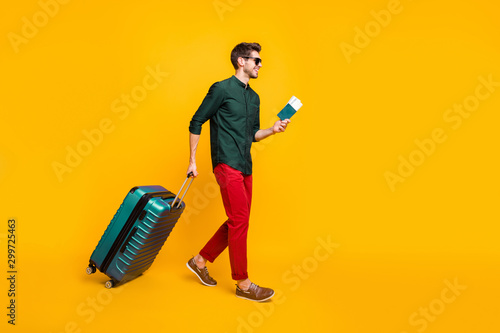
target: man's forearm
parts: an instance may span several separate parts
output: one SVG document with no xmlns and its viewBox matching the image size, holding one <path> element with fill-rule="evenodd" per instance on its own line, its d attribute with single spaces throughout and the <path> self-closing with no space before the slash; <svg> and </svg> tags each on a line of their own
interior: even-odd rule
<svg viewBox="0 0 500 333">
<path fill-rule="evenodd" d="M 258 130 L 255 134 L 255 139 L 256 141 L 260 141 L 274 134 L 273 127 L 270 127 L 270 128 Z"/>
<path fill-rule="evenodd" d="M 190 133 L 190 158 L 189 160 L 190 164 L 195 164 L 196 162 L 196 154 L 197 148 L 199 141 L 200 135 Z"/>
<path fill-rule="evenodd" d="M 290 122 L 289 118 L 284 120 L 280 120 L 276 121 L 274 125 L 272 127 L 265 129 L 261 129 L 256 132 L 254 136 L 256 141 L 259 141 L 264 139 L 276 133 L 281 133 L 285 131 L 287 126 Z"/>
</svg>

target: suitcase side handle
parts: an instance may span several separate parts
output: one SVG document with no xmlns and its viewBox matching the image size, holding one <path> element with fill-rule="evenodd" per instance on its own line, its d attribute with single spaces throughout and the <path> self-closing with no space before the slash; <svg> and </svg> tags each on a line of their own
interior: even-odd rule
<svg viewBox="0 0 500 333">
<path fill-rule="evenodd" d="M 183 193 L 182 196 L 178 202 L 176 207 L 174 208 L 179 208 L 183 199 L 192 183 L 194 179 L 194 176 L 192 179 L 193 174 L 194 173 L 190 172 L 182 185 L 179 191 L 172 202 L 172 207 L 174 207 L 176 202 L 179 197 L 179 195 L 182 191 L 185 185 L 189 178 L 192 178 L 191 179 L 187 187 Z"/>
</svg>

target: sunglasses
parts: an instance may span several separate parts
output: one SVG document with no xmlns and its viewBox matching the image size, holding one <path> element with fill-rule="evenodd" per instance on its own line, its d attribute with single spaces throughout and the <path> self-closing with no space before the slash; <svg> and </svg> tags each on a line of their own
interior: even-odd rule
<svg viewBox="0 0 500 333">
<path fill-rule="evenodd" d="M 241 58 L 249 59 L 253 59 L 255 63 L 256 67 L 257 66 L 262 62 L 262 59 L 258 57 L 243 57 Z"/>
</svg>

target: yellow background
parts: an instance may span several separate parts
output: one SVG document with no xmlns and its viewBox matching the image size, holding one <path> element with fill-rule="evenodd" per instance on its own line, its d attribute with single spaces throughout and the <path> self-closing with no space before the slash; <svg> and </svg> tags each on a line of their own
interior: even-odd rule
<svg viewBox="0 0 500 333">
<path fill-rule="evenodd" d="M 474 97 L 481 77 L 500 82 L 499 6 L 488 0 L 448 1 L 274 1 L 227 0 L 213 1 L 70 1 L 55 8 L 53 1 L 12 1 L 0 11 L 1 132 L 0 149 L 1 330 L 24 332 L 105 332 L 109 331 L 240 332 L 498 332 L 499 286 L 499 161 L 498 157 L 500 90 L 498 85 L 456 129 L 444 117 L 448 109 Z M 251 84 L 261 97 L 261 123 L 264 128 L 276 121 L 275 116 L 293 94 L 304 103 L 285 133 L 254 145 L 254 197 L 249 240 L 249 270 L 252 281 L 278 290 L 273 302 L 257 304 L 235 298 L 226 251 L 209 269 L 220 284 L 215 288 L 202 287 L 184 265 L 195 254 L 224 220 L 224 212 L 211 169 L 208 124 L 204 128 L 198 154 L 199 175 L 185 200 L 187 208 L 152 268 L 142 277 L 110 292 L 104 288 L 105 274 L 85 275 L 85 269 L 92 251 L 128 190 L 134 186 L 158 184 L 176 192 L 182 183 L 188 160 L 188 123 L 212 83 L 234 74 L 229 58 L 232 47 L 242 41 L 262 43 L 263 69 Z M 7 219 L 17 218 L 17 326 L 7 325 Z M 388 171 L 397 175 L 400 158 L 425 156 L 425 160 L 391 189 L 385 176 Z M 415 141 L 430 139 L 435 128 L 442 129 L 447 137 L 428 157 L 419 153 Z M 88 154 L 58 178 L 53 163 L 66 164 L 67 149 L 80 146 Z M 121 98 L 133 92 L 142 99 L 125 116 Z M 104 120 L 107 132 L 89 148 L 85 132 L 94 133 Z M 148 79 L 148 69 L 162 72 L 159 82 Z M 340 47 L 347 44 L 358 49 L 347 57 Z M 52 3 L 52 15 L 44 14 L 41 3 Z M 320 244 L 330 241 L 336 245 L 328 252 Z M 30 38 L 13 45 L 12 37 L 24 38 L 23 33 Z M 30 31 L 26 21 L 40 25 Z M 144 79 L 154 89 L 143 90 Z M 371 37 L 359 35 L 368 27 Z M 396 7 L 397 14 L 381 15 Z M 461 287 L 453 293 L 448 284 Z"/>
</svg>

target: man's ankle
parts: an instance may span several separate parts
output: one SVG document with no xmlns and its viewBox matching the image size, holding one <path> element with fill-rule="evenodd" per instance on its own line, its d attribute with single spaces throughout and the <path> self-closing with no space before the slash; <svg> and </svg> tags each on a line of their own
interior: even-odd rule
<svg viewBox="0 0 500 333">
<path fill-rule="evenodd" d="M 195 262 L 198 267 L 198 268 L 203 269 L 206 265 L 206 261 L 207 261 L 204 257 L 199 254 L 195 256 L 194 259 Z"/>
<path fill-rule="evenodd" d="M 237 284 L 240 289 L 245 291 L 248 290 L 251 284 L 251 282 L 248 278 L 243 280 L 239 280 L 238 279 Z"/>
</svg>

